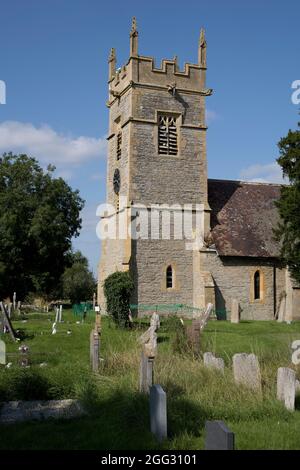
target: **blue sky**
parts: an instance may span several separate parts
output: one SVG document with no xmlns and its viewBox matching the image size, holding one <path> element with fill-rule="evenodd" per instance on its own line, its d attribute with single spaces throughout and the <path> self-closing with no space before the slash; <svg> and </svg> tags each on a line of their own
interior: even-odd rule
<svg viewBox="0 0 300 470">
<path fill-rule="evenodd" d="M 300 35 L 299 31 L 300 5 L 299 0 L 227 0 L 145 1 L 55 0 L 0 0 L 0 80 L 6 81 L 6 105 L 0 105 L 0 152 L 6 151 L 27 152 L 39 159 L 42 164 L 55 163 L 58 174 L 66 178 L 71 186 L 79 190 L 86 203 L 83 213 L 83 227 L 81 235 L 74 243 L 88 258 L 95 273 L 100 251 L 100 244 L 95 233 L 97 220 L 95 214 L 97 204 L 105 201 L 106 141 L 108 114 L 105 104 L 107 99 L 107 58 L 111 47 L 116 47 L 118 66 L 126 62 L 129 54 L 129 33 L 132 15 L 137 17 L 140 54 L 156 57 L 158 64 L 162 58 L 172 58 L 177 55 L 181 65 L 185 62 L 196 62 L 199 31 L 202 26 L 206 29 L 208 70 L 207 87 L 215 89 L 213 96 L 207 99 L 208 119 L 208 165 L 209 177 L 216 178 L 280 181 L 280 171 L 276 170 L 277 142 L 291 128 L 295 128 L 298 118 L 298 108 L 291 100 L 291 83 L 300 79 Z"/>
</svg>

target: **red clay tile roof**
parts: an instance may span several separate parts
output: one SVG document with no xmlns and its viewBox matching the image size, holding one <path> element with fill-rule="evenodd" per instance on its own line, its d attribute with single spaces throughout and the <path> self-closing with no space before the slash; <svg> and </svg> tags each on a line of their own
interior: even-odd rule
<svg viewBox="0 0 300 470">
<path fill-rule="evenodd" d="M 279 218 L 274 202 L 280 195 L 280 185 L 259 183 L 249 183 L 237 181 L 221 180 L 216 180 L 208 179 L 208 198 L 210 206 L 212 210 L 211 219 L 212 234 L 213 240 L 219 255 L 224 256 L 269 257 L 278 257 L 279 253 L 279 244 L 274 240 L 272 228 L 276 226 Z"/>
</svg>

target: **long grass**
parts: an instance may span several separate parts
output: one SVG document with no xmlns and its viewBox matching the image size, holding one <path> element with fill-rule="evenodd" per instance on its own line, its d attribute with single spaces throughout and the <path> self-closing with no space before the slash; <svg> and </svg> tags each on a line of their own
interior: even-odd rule
<svg viewBox="0 0 300 470">
<path fill-rule="evenodd" d="M 204 428 L 206 420 L 221 419 L 236 433 L 236 445 L 238 449 L 300 449 L 300 410 L 298 397 L 296 412 L 290 413 L 276 398 L 276 369 L 281 366 L 293 367 L 300 379 L 300 370 L 291 364 L 291 342 L 295 339 L 300 339 L 300 322 L 289 325 L 272 322 L 245 322 L 235 325 L 222 321 L 210 321 L 201 338 L 201 353 L 211 351 L 225 360 L 225 374 L 205 368 L 201 357 L 195 357 L 188 349 L 184 350 L 178 342 L 182 341 L 178 335 L 179 323 L 174 319 L 163 319 L 158 337 L 158 355 L 155 361 L 155 383 L 161 384 L 167 394 L 168 414 L 168 439 L 159 445 L 150 433 L 149 422 L 148 397 L 138 393 L 140 349 L 137 339 L 147 326 L 147 321 L 139 321 L 132 330 L 120 330 L 106 317 L 102 322 L 100 373 L 94 375 L 89 369 L 89 335 L 94 319 L 89 316 L 83 324 L 69 312 L 64 312 L 65 323 L 59 325 L 57 335 L 51 335 L 52 315 L 37 316 L 27 315 L 28 322 L 14 321 L 15 328 L 23 330 L 23 344 L 29 345 L 31 366 L 27 369 L 18 365 L 18 344 L 13 343 L 4 335 L 12 368 L 0 368 L 0 400 L 78 398 L 84 403 L 90 415 L 71 421 L 52 421 L 0 426 L 1 437 L 0 449 L 160 449 L 202 449 L 204 444 Z M 232 355 L 239 352 L 253 352 L 258 356 L 261 367 L 263 389 L 262 396 L 234 383 L 232 371 Z"/>
</svg>

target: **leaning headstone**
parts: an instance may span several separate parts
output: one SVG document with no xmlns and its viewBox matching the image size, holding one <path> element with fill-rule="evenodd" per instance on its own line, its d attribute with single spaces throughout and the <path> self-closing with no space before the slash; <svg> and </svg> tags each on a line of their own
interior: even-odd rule
<svg viewBox="0 0 300 470">
<path fill-rule="evenodd" d="M 231 323 L 239 323 L 240 319 L 240 308 L 239 303 L 236 298 L 232 300 L 231 309 Z"/>
<path fill-rule="evenodd" d="M 153 365 L 154 367 L 154 357 L 150 357 L 146 355 L 145 351 L 143 350 L 141 354 L 140 369 L 140 378 L 139 389 L 141 393 L 145 393 L 148 394 L 151 386 L 153 385 L 154 370 Z"/>
<path fill-rule="evenodd" d="M 284 402 L 286 409 L 294 411 L 295 405 L 296 380 L 296 375 L 294 370 L 287 368 L 282 367 L 278 368 L 277 377 L 277 399 Z"/>
<path fill-rule="evenodd" d="M 138 338 L 138 342 L 143 346 L 143 349 L 145 353 L 148 357 L 154 358 L 156 356 L 157 352 L 157 334 L 156 334 L 154 326 L 150 326 L 150 328 Z"/>
<path fill-rule="evenodd" d="M 224 360 L 221 358 L 216 358 L 213 353 L 209 352 L 207 352 L 203 354 L 204 366 L 209 368 L 216 369 L 224 373 Z"/>
<path fill-rule="evenodd" d="M 16 341 L 16 335 L 9 317 L 8 316 L 7 311 L 3 302 L 0 302 L 0 309 L 1 323 L 3 324 L 5 332 L 7 330 L 10 334 L 13 340 Z"/>
<path fill-rule="evenodd" d="M 0 364 L 2 365 L 6 365 L 6 345 L 4 341 L 0 340 Z"/>
<path fill-rule="evenodd" d="M 244 385 L 256 391 L 261 392 L 261 376 L 259 362 L 257 356 L 253 354 L 240 353 L 233 356 L 233 370 L 235 382 L 238 384 Z"/>
<path fill-rule="evenodd" d="M 167 405 L 166 394 L 160 385 L 153 385 L 150 390 L 150 423 L 151 431 L 155 436 L 159 442 L 168 437 L 167 436 Z"/>
<path fill-rule="evenodd" d="M 215 421 L 206 421 L 205 426 L 206 435 L 205 438 L 205 450 L 234 450 L 234 433 L 228 429 L 226 425 L 221 421 L 217 420 Z"/>
</svg>

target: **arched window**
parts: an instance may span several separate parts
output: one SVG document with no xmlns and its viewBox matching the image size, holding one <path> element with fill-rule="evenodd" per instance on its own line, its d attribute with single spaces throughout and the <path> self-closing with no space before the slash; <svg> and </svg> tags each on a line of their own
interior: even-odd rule
<svg viewBox="0 0 300 470">
<path fill-rule="evenodd" d="M 255 300 L 259 300 L 261 297 L 261 285 L 260 272 L 258 271 L 256 271 L 254 275 L 254 298 Z"/>
<path fill-rule="evenodd" d="M 168 266 L 166 270 L 166 288 L 173 288 L 173 271 L 172 266 Z"/>
</svg>

